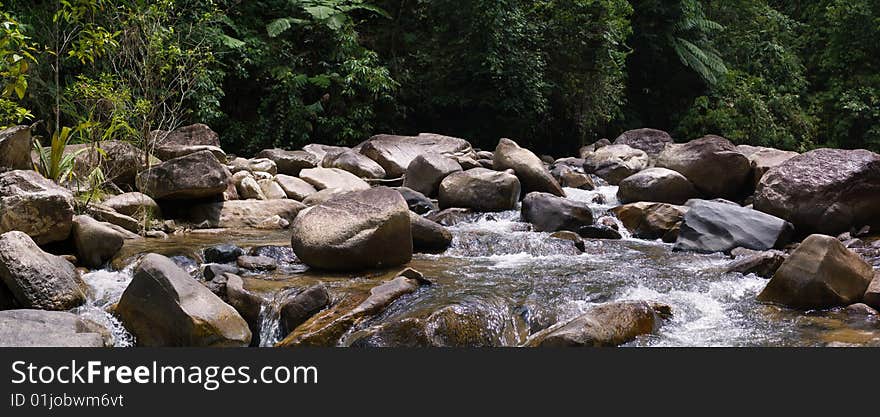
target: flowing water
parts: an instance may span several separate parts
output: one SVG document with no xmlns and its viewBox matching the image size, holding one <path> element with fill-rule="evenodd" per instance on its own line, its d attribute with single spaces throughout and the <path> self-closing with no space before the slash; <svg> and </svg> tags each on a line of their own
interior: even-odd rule
<svg viewBox="0 0 880 417">
<path fill-rule="evenodd" d="M 658 241 L 637 240 L 626 236 L 621 240 L 585 240 L 586 251 L 582 254 L 571 242 L 552 238 L 546 233 L 531 232 L 528 224 L 521 222 L 518 210 L 499 213 L 474 214 L 450 228 L 454 236 L 452 247 L 440 255 L 416 255 L 409 266 L 421 272 L 434 283 L 399 299 L 380 314 L 361 323 L 341 339 L 338 345 L 371 346 L 407 345 L 400 337 L 410 323 L 422 322 L 432 335 L 447 322 L 430 317 L 467 316 L 478 328 L 471 344 L 517 346 L 524 342 L 529 334 L 580 314 L 592 304 L 620 300 L 655 300 L 672 306 L 673 315 L 656 334 L 638 338 L 628 346 L 816 346 L 841 345 L 880 346 L 880 326 L 876 319 L 848 316 L 844 311 L 801 312 L 759 303 L 754 299 L 768 281 L 751 275 L 723 272 L 730 259 L 723 255 L 705 255 L 672 251 L 672 246 Z M 287 260 L 277 272 L 244 275 L 246 287 L 266 299 L 261 314 L 261 346 L 270 346 L 279 339 L 278 303 L 284 292 L 297 291 L 318 283 L 325 284 L 335 301 L 355 292 L 363 293 L 400 270 L 352 274 L 329 274 L 310 271 L 289 252 L 289 231 L 205 232 L 173 236 L 166 240 L 129 241 L 113 265 L 130 265 L 141 253 L 156 252 L 171 256 L 198 278 L 202 248 L 221 243 L 233 243 L 245 248 L 270 246 Z M 117 301 L 131 277 L 130 266 L 117 272 L 99 271 L 84 275 L 93 292 L 88 314 L 103 317 L 112 327 L 117 347 L 131 344 L 131 338 L 103 308 Z M 569 198 L 590 203 L 597 217 L 616 205 L 616 187 L 603 186 L 594 191 L 566 189 Z M 434 339 L 434 345 L 450 344 L 443 337 Z"/>
</svg>

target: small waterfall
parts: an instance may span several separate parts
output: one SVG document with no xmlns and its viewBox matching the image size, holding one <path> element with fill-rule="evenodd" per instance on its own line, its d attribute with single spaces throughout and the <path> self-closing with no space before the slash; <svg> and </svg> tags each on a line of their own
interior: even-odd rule
<svg viewBox="0 0 880 417">
<path fill-rule="evenodd" d="M 114 347 L 129 347 L 134 346 L 135 338 L 124 327 L 121 322 L 107 311 L 109 307 L 118 302 L 131 280 L 133 275 L 134 264 L 119 271 L 101 270 L 93 271 L 82 275 L 82 279 L 88 288 L 86 304 L 72 311 L 84 319 L 95 323 L 108 329 Z"/>
<path fill-rule="evenodd" d="M 280 309 L 281 301 L 286 294 L 286 291 L 282 291 L 274 295 L 273 299 L 265 299 L 261 307 L 259 315 L 260 328 L 259 341 L 259 347 L 273 347 L 284 335 L 281 334 L 280 321 Z"/>
</svg>

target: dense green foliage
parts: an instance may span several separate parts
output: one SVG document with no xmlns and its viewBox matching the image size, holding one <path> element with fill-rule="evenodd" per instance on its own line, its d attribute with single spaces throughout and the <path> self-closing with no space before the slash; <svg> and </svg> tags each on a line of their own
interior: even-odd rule
<svg viewBox="0 0 880 417">
<path fill-rule="evenodd" d="M 660 127 L 682 140 L 714 132 L 739 143 L 803 150 L 818 146 L 880 149 L 880 5 L 872 0 L 822 0 L 803 2 L 756 0 L 276 0 L 5 0 L 0 9 L 0 125 L 37 122 L 45 138 L 68 126 L 70 141 L 128 140 L 148 148 L 151 131 L 194 122 L 206 122 L 219 132 L 228 151 L 249 153 L 268 147 L 296 148 L 311 142 L 353 145 L 378 132 L 410 134 L 430 131 L 470 138 L 477 146 L 490 147 L 503 135 L 547 152 L 570 153 L 580 145 L 636 127 Z"/>
</svg>

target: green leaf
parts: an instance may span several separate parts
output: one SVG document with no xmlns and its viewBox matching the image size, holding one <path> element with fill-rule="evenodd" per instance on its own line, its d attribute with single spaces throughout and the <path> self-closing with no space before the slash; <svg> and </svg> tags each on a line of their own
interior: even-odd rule
<svg viewBox="0 0 880 417">
<path fill-rule="evenodd" d="M 329 18 L 341 12 L 333 8 L 326 6 L 307 6 L 303 9 L 317 20 L 324 20 Z"/>
<path fill-rule="evenodd" d="M 279 18 L 269 23 L 266 27 L 267 32 L 268 36 L 272 38 L 276 37 L 287 30 L 291 28 L 290 18 Z"/>
</svg>

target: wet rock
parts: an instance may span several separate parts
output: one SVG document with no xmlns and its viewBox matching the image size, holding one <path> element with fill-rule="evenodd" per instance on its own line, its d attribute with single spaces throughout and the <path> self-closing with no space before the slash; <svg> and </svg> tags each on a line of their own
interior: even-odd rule
<svg viewBox="0 0 880 417">
<path fill-rule="evenodd" d="M 371 159 L 361 154 L 351 150 L 347 149 L 346 150 L 334 152 L 328 152 L 323 159 L 321 166 L 328 168 L 338 168 L 349 172 L 361 178 L 376 179 L 380 179 L 385 178 L 386 174 L 384 168 Z"/>
<path fill-rule="evenodd" d="M 784 247 L 792 238 L 794 230 L 791 224 L 779 218 L 747 208 L 721 203 L 706 201 L 697 201 L 690 205 L 690 209 L 685 215 L 681 230 L 675 245 L 675 250 L 693 251 L 702 253 L 729 252 L 735 248 L 740 247 L 757 250 L 766 250 Z"/>
<path fill-rule="evenodd" d="M 875 308 L 880 309 L 880 271 L 875 271 L 874 276 L 865 293 L 863 297 L 864 302 L 869 305 Z"/>
<path fill-rule="evenodd" d="M 244 250 L 236 245 L 228 244 L 221 244 L 204 249 L 204 254 L 205 262 L 210 263 L 228 263 L 236 261 L 237 258 L 244 255 Z"/>
<path fill-rule="evenodd" d="M 0 172 L 16 170 L 24 170 L 33 169 L 30 153 L 33 146 L 33 140 L 31 136 L 31 131 L 29 126 L 14 126 L 6 129 L 0 130 Z"/>
<path fill-rule="evenodd" d="M 16 230 L 26 233 L 38 244 L 44 244 L 67 239 L 72 226 L 73 208 L 73 197 L 70 191 L 57 185 L 53 182 L 44 178 L 35 171 L 25 171 L 19 170 L 0 174 L 0 233 Z"/>
<path fill-rule="evenodd" d="M 431 314 L 426 320 L 426 335 L 432 347 L 465 347 L 469 348 L 488 347 L 497 347 L 502 345 L 504 337 L 501 333 L 504 329 L 498 329 L 494 323 L 503 322 L 504 317 L 499 317 L 495 312 L 482 306 L 471 303 L 446 306 Z"/>
<path fill-rule="evenodd" d="M 574 188 L 584 190 L 594 190 L 596 187 L 594 182 L 590 176 L 582 173 L 571 171 L 566 171 L 561 174 L 561 185 L 564 187 Z"/>
<path fill-rule="evenodd" d="M 406 136 L 380 135 L 374 136 L 359 146 L 359 151 L 382 166 L 388 177 L 400 177 L 404 175 L 411 162 L 420 155 L 431 153 L 450 155 L 464 155 L 473 153 L 471 146 L 466 140 L 457 138 L 433 134 L 421 134 L 417 136 Z"/>
<path fill-rule="evenodd" d="M 528 149 L 522 148 L 515 142 L 509 139 L 500 139 L 494 153 L 494 169 L 499 170 L 513 169 L 520 182 L 524 193 L 535 192 L 543 192 L 562 197 L 566 195 L 558 183 L 538 157 Z"/>
<path fill-rule="evenodd" d="M 453 238 L 451 232 L 441 225 L 435 222 L 422 217 L 413 212 L 410 212 L 412 230 L 413 248 L 415 252 L 432 253 L 443 252 L 451 245 Z"/>
<path fill-rule="evenodd" d="M 406 187 L 397 187 L 393 188 L 402 195 L 406 201 L 411 211 L 421 215 L 425 214 L 436 209 L 437 208 L 433 201 L 421 193 Z"/>
<path fill-rule="evenodd" d="M 164 162 L 138 174 L 137 179 L 138 189 L 143 193 L 155 199 L 192 199 L 219 196 L 225 191 L 231 179 L 231 174 L 227 168 L 219 162 L 211 152 L 203 151 Z"/>
<path fill-rule="evenodd" d="M 417 156 L 410 164 L 405 173 L 404 186 L 413 190 L 421 193 L 426 196 L 436 196 L 439 190 L 440 183 L 445 177 L 454 172 L 462 171 L 462 166 L 456 161 L 448 157 L 434 153 L 430 153 Z"/>
<path fill-rule="evenodd" d="M 559 231 L 559 232 L 552 233 L 550 237 L 556 239 L 571 241 L 574 245 L 579 251 L 583 252 L 587 249 L 583 240 L 577 233 L 569 231 Z"/>
<path fill-rule="evenodd" d="M 640 202 L 620 206 L 611 210 L 634 237 L 644 239 L 658 239 L 677 229 L 682 222 L 689 208 L 687 207 L 661 203 Z"/>
<path fill-rule="evenodd" d="M 161 217 L 161 211 L 157 203 L 153 199 L 146 195 L 138 192 L 130 192 L 111 197 L 101 203 L 117 212 L 127 216 L 143 216 L 145 215 L 157 218 Z"/>
<path fill-rule="evenodd" d="M 412 237 L 409 210 L 404 199 L 398 192 L 386 187 L 377 187 L 372 189 L 341 194 L 323 203 L 302 212 L 293 222 L 292 247 L 298 258 L 310 267 L 332 270 L 358 270 L 401 265 L 409 262 L 412 256 Z"/>
<path fill-rule="evenodd" d="M 578 233 L 581 237 L 591 239 L 597 239 L 618 240 L 623 238 L 619 231 L 607 226 L 598 224 L 596 225 L 589 225 L 578 228 Z"/>
<path fill-rule="evenodd" d="M 494 171 L 482 168 L 477 168 L 465 171 L 452 173 L 441 182 L 439 194 L 439 204 L 441 209 L 452 207 L 465 208 L 489 212 L 510 210 L 515 208 L 520 195 L 520 181 L 516 176 L 506 172 Z"/>
<path fill-rule="evenodd" d="M 244 288 L 244 283 L 241 277 L 234 274 L 228 273 L 224 275 L 226 282 L 226 302 L 237 311 L 247 324 L 252 336 L 251 346 L 259 346 L 260 340 L 259 341 L 261 324 L 260 312 L 263 307 L 264 301 L 261 297 Z"/>
<path fill-rule="evenodd" d="M 259 187 L 267 200 L 272 200 L 287 199 L 287 194 L 274 179 L 264 179 L 258 181 Z"/>
<path fill-rule="evenodd" d="M 470 209 L 462 208 L 449 208 L 427 215 L 426 218 L 437 223 L 447 227 L 451 227 L 468 220 L 474 212 Z"/>
<path fill-rule="evenodd" d="M 774 250 L 760 252 L 742 257 L 730 263 L 726 268 L 725 273 L 730 273 L 735 272 L 745 275 L 752 274 L 764 278 L 771 278 L 786 259 L 787 257 L 783 252 Z"/>
<path fill-rule="evenodd" d="M 74 266 L 62 258 L 42 251 L 28 235 L 18 231 L 12 231 L 0 235 L 0 279 L 15 297 L 18 304 L 25 308 L 32 308 L 46 310 L 66 310 L 74 308 L 85 302 L 84 286 L 76 273 Z"/>
<path fill-rule="evenodd" d="M 821 233 L 834 235 L 867 225 L 875 228 L 880 227 L 880 175 L 880 155 L 866 150 L 846 150 L 818 149 L 790 159 L 767 172 L 761 180 L 755 193 L 754 208 L 792 222 L 800 233 Z"/>
<path fill-rule="evenodd" d="M 658 328 L 661 321 L 658 315 L 649 303 L 642 301 L 629 301 L 603 304 L 591 308 L 583 314 L 570 321 L 554 325 L 530 337 L 526 345 L 532 347 L 590 347 L 617 346 L 633 340 L 638 336 L 654 333 Z"/>
<path fill-rule="evenodd" d="M 650 156 L 655 156 L 660 154 L 664 149 L 667 144 L 673 143 L 673 138 L 666 132 L 661 130 L 645 128 L 626 131 L 614 140 L 613 145 L 627 145 L 635 149 L 643 151 Z"/>
<path fill-rule="evenodd" d="M 310 184 L 302 179 L 286 175 L 280 174 L 275 177 L 276 181 L 288 198 L 293 199 L 297 201 L 301 201 L 318 191 Z"/>
<path fill-rule="evenodd" d="M 0 311 L 0 347 L 105 347 L 104 337 L 100 333 L 96 333 L 91 327 L 76 315 L 68 312 L 21 309 Z"/>
<path fill-rule="evenodd" d="M 812 235 L 803 241 L 782 265 L 758 297 L 759 301 L 776 303 L 802 309 L 819 309 L 852 304 L 861 301 L 874 276 L 873 269 L 856 254 L 848 250 L 835 238 L 823 235 Z"/>
<path fill-rule="evenodd" d="M 319 158 L 312 154 L 306 151 L 290 151 L 279 149 L 268 149 L 262 151 L 255 155 L 256 158 L 269 159 L 276 165 L 277 173 L 292 176 L 298 176 L 303 169 L 309 169 L 318 167 L 320 162 L 323 157 Z"/>
<path fill-rule="evenodd" d="M 683 144 L 669 144 L 658 157 L 656 166 L 677 171 L 686 177 L 695 187 L 699 191 L 711 198 L 720 197 L 728 198 L 738 196 L 744 189 L 751 174 L 751 165 L 748 158 L 741 154 L 731 142 L 720 136 L 709 135 Z"/>
<path fill-rule="evenodd" d="M 748 156 L 753 172 L 752 176 L 755 188 L 757 187 L 764 175 L 771 169 L 799 155 L 797 152 L 786 151 L 770 148 L 758 148 Z"/>
<path fill-rule="evenodd" d="M 304 169 L 300 174 L 300 178 L 314 186 L 318 191 L 326 189 L 337 189 L 341 191 L 352 191 L 369 189 L 370 185 L 357 176 L 346 171 L 334 168 L 314 168 L 312 169 Z"/>
<path fill-rule="evenodd" d="M 95 269 L 99 267 L 112 258 L 122 247 L 125 239 L 131 237 L 115 229 L 108 224 L 100 222 L 88 216 L 75 216 L 73 220 L 72 238 L 77 252 L 77 257 L 83 266 Z"/>
<path fill-rule="evenodd" d="M 239 256 L 236 261 L 238 266 L 244 269 L 255 271 L 269 271 L 277 269 L 277 262 L 272 258 L 261 256 Z"/>
<path fill-rule="evenodd" d="M 875 317 L 880 315 L 880 312 L 869 306 L 863 303 L 858 303 L 847 306 L 845 310 L 846 314 L 850 317 Z"/>
<path fill-rule="evenodd" d="M 282 334 L 289 334 L 299 326 L 317 313 L 330 305 L 331 299 L 329 294 L 323 285 L 316 285 L 296 294 L 285 298 L 280 305 L 280 322 Z"/>
<path fill-rule="evenodd" d="M 593 224 L 592 210 L 587 204 L 552 195 L 547 193 L 531 192 L 523 199 L 522 208 L 522 219 L 532 224 L 535 231 L 540 232 L 554 232 L 563 230 L 578 231 L 583 227 Z"/>
<path fill-rule="evenodd" d="M 202 271 L 204 279 L 207 281 L 211 281 L 220 276 L 227 273 L 238 275 L 240 271 L 238 267 L 230 265 L 218 264 L 208 264 L 204 266 Z"/>
<path fill-rule="evenodd" d="M 641 201 L 666 203 L 679 205 L 699 195 L 691 182 L 680 173 L 664 168 L 649 168 L 626 178 L 620 182 L 617 197 L 623 203 L 637 202 Z"/>
<path fill-rule="evenodd" d="M 135 269 L 133 279 L 124 292 L 116 308 L 116 313 L 130 332 L 136 337 L 139 346 L 189 346 L 198 347 L 249 346 L 251 339 L 251 333 L 246 322 L 238 312 L 192 278 L 169 259 L 158 254 L 147 254 Z"/>
<path fill-rule="evenodd" d="M 610 145 L 599 149 L 591 153 L 585 157 L 584 168 L 584 172 L 594 174 L 605 180 L 612 185 L 616 185 L 626 178 L 648 168 L 650 160 L 644 151 L 632 148 L 626 145 Z"/>
<path fill-rule="evenodd" d="M 306 205 L 294 200 L 285 199 L 283 200 L 239 200 L 199 204 L 191 207 L 186 214 L 188 219 L 195 224 L 203 224 L 210 228 L 256 228 L 267 218 L 277 216 L 291 223 Z"/>
</svg>

